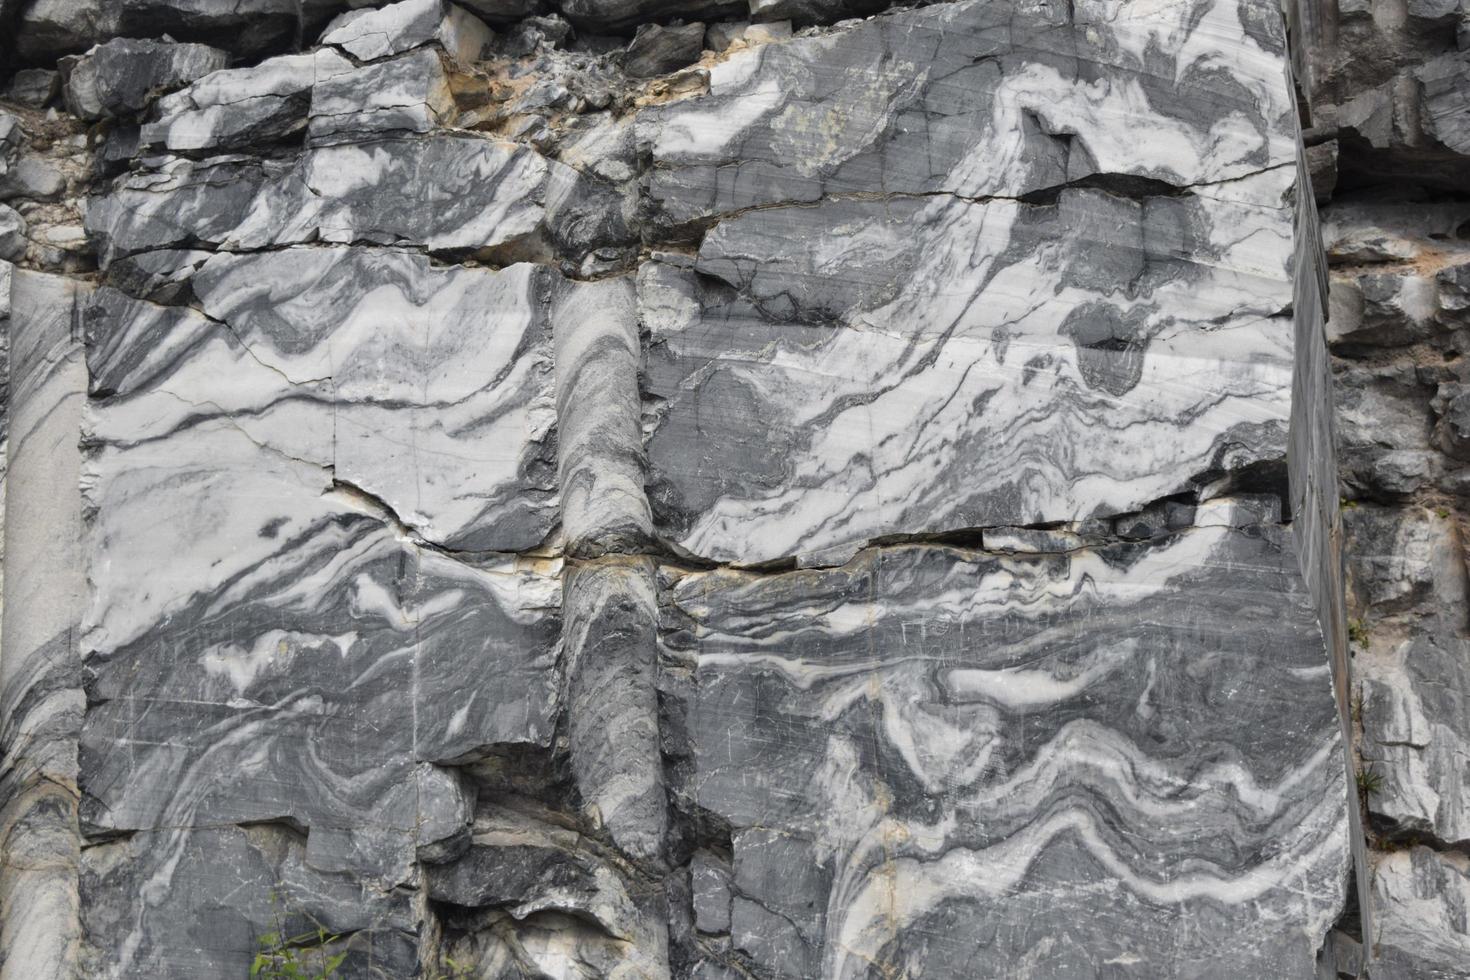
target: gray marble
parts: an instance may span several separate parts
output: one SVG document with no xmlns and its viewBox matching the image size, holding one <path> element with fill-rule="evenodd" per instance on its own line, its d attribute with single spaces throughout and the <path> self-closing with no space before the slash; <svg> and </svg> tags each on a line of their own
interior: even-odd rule
<svg viewBox="0 0 1470 980">
<path fill-rule="evenodd" d="M 269 59 L 255 66 L 213 72 L 183 90 L 159 100 L 152 120 L 143 125 L 140 137 L 141 145 L 176 152 L 217 152 L 297 137 L 305 127 L 314 86 L 351 71 L 352 63 L 336 51 L 322 50 Z"/>
<path fill-rule="evenodd" d="M 447 959 L 472 975 L 485 977 L 540 976 L 666 980 L 669 976 L 665 915 L 658 892 L 645 888 L 617 856 L 572 830 L 557 826 L 553 817 L 532 802 L 511 797 L 482 805 L 475 815 L 471 847 L 454 862 L 428 869 L 428 896 L 464 911 L 447 921 Z"/>
<path fill-rule="evenodd" d="M 85 51 L 95 43 L 117 37 L 154 38 L 170 35 L 178 40 L 206 42 L 245 54 L 257 54 L 285 47 L 313 8 L 322 6 L 322 0 L 32 0 L 22 10 L 15 31 L 15 46 L 21 55 L 30 58 L 54 58 L 61 53 Z"/>
<path fill-rule="evenodd" d="M 1374 980 L 1465 980 L 1470 977 L 1470 920 L 1466 920 L 1470 902 L 1470 861 L 1463 854 L 1437 853 L 1421 846 L 1384 855 L 1374 866 L 1373 900 L 1379 911 L 1378 926 L 1373 935 L 1374 955 L 1369 966 Z"/>
<path fill-rule="evenodd" d="M 1422 123 L 1427 133 L 1448 149 L 1465 156 L 1470 156 L 1470 109 L 1466 105 L 1464 95 L 1470 84 L 1470 52 L 1463 51 L 1457 54 L 1446 54 L 1427 63 L 1416 71 L 1416 75 L 1422 87 Z"/>
<path fill-rule="evenodd" d="M 205 244 L 229 251 L 309 242 L 413 244 L 435 251 L 480 252 L 507 261 L 545 257 L 551 240 L 564 241 L 575 250 L 626 240 L 627 232 L 619 214 L 606 212 L 582 185 L 576 172 L 523 145 L 465 135 L 441 135 L 415 139 L 389 139 L 308 149 L 295 163 L 218 158 L 206 161 L 169 160 L 158 171 L 126 174 L 87 210 L 87 228 L 98 240 L 104 265 L 135 252 Z"/>
<path fill-rule="evenodd" d="M 372 61 L 428 44 L 437 44 L 453 59 L 466 65 L 480 59 L 493 36 L 484 24 L 461 7 L 442 0 L 402 0 L 376 9 L 360 9 L 343 14 L 331 23 L 323 33 L 319 43 L 338 48 L 358 61 Z"/>
<path fill-rule="evenodd" d="M 430 132 L 453 120 L 456 110 L 450 83 L 439 53 L 431 48 L 423 48 L 400 57 L 373 64 L 316 82 L 312 88 L 308 132 L 313 142 L 360 139 L 364 134 Z"/>
<path fill-rule="evenodd" d="M 1181 188 L 1230 180 L 1294 162 L 1293 106 L 1282 81 L 1282 39 L 1268 7 L 1255 0 L 1221 3 L 1192 0 L 1134 15 L 1126 5 L 1082 4 L 1074 9 L 1051 3 L 1021 6 L 966 0 L 859 22 L 842 31 L 744 51 L 711 68 L 709 96 L 675 103 L 639 121 L 647 127 L 653 155 L 651 193 L 676 225 L 759 205 L 811 201 L 839 193 L 914 194 L 944 192 L 969 198 L 1020 195 L 1102 175 L 1159 181 Z M 1275 188 L 1260 183 L 1256 203 L 1275 204 Z M 1228 58 L 1229 74 L 1215 69 Z"/>
<path fill-rule="evenodd" d="M 1396 833 L 1423 837 L 1456 847 L 1470 843 L 1470 652 L 1462 600 L 1467 588 L 1464 543 L 1450 519 L 1421 508 L 1400 512 L 1377 506 L 1356 506 L 1345 513 L 1350 583 L 1362 616 L 1357 656 L 1362 737 L 1359 752 L 1365 767 L 1376 773 L 1378 785 L 1366 801 L 1369 813 Z"/>
<path fill-rule="evenodd" d="M 660 635 L 668 668 L 693 672 L 681 709 L 688 733 L 689 789 L 700 807 L 730 822 L 734 851 L 730 937 L 734 950 L 761 976 L 952 975 L 957 963 L 976 976 L 1080 976 L 1311 977 L 1316 951 L 1339 906 L 1348 866 L 1340 734 L 1322 642 L 1289 534 L 1269 525 L 1240 529 L 1204 526 L 1147 544 L 1120 544 L 1070 555 L 1008 557 L 927 546 L 869 550 L 839 569 L 763 575 L 727 570 L 679 576 L 664 601 Z"/>
<path fill-rule="evenodd" d="M 592 827 L 605 828 L 622 852 L 637 860 L 662 865 L 668 817 L 660 751 L 655 671 L 656 588 L 653 562 L 647 558 L 573 565 L 564 578 L 564 651 L 568 680 L 567 709 L 571 764 Z"/>
<path fill-rule="evenodd" d="M 78 59 L 71 67 L 65 86 L 67 106 L 74 115 L 91 120 L 135 114 L 145 109 L 153 99 L 225 67 L 228 59 L 226 51 L 199 44 L 182 44 L 135 39 L 118 38 L 97 46 Z"/>
<path fill-rule="evenodd" d="M 568 555 L 583 558 L 644 549 L 653 538 L 650 509 L 644 490 L 645 473 L 638 396 L 638 378 L 641 350 L 633 284 L 627 277 L 565 287 L 553 306 L 552 325 L 555 348 L 562 530 Z"/>
<path fill-rule="evenodd" d="M 21 258 L 24 254 L 28 245 L 27 234 L 28 226 L 23 217 L 14 209 L 7 205 L 0 204 L 0 261 L 13 262 Z"/>
<path fill-rule="evenodd" d="M 556 655 L 561 590 L 553 569 L 484 550 L 531 548 L 543 533 L 522 453 L 536 454 L 535 420 L 552 425 L 551 379 L 534 291 L 539 270 L 434 272 L 419 255 L 314 249 L 209 260 L 194 281 L 208 315 L 145 305 L 104 289 L 86 313 L 94 401 L 88 419 L 87 497 L 92 599 L 84 626 L 91 709 L 82 736 L 83 823 L 93 834 L 283 819 L 310 829 L 306 854 L 313 867 L 403 881 L 411 876 L 415 849 L 440 848 L 467 831 L 472 794 L 446 764 L 503 744 L 546 744 L 560 697 Z M 513 481 L 498 505 L 493 472 Z M 468 311 L 496 312 L 465 331 Z M 473 431 L 481 451 L 454 442 Z"/>
<path fill-rule="evenodd" d="M 278 823 L 253 826 L 143 832 L 95 844 L 84 851 L 80 875 L 82 922 L 89 943 L 82 960 L 89 978 L 153 977 L 162 980 L 196 980 L 201 977 L 232 976 L 257 956 L 277 948 L 268 938 L 310 936 L 314 942 L 296 955 L 309 967 L 320 970 L 321 955 L 347 954 L 336 976 L 412 976 L 416 966 L 416 935 L 421 923 L 408 890 L 381 890 L 347 874 L 320 871 L 308 862 L 305 834 Z M 319 928 L 343 938 L 320 947 L 314 943 Z"/>
<path fill-rule="evenodd" d="M 1358 831 L 1344 754 L 1351 741 L 1396 753 L 1399 720 L 1455 751 L 1454 700 L 1426 690 L 1456 646 L 1398 654 L 1387 638 L 1421 621 L 1420 604 L 1366 585 L 1380 674 L 1357 729 L 1344 728 L 1347 645 L 1324 311 L 1353 297 L 1327 283 L 1277 6 L 1264 0 L 887 5 L 855 0 L 116 0 L 0 0 L 20 58 L 74 84 L 73 106 L 0 112 L 0 192 L 28 226 L 22 262 L 77 278 L 19 273 L 25 318 L 51 339 L 38 357 L 21 329 L 11 352 L 49 379 L 8 398 L 12 422 L 48 433 L 57 453 L 12 452 L 5 519 L 0 857 L 27 870 L 0 883 L 0 944 L 37 976 L 243 976 L 272 933 L 326 930 L 342 976 L 775 980 L 782 977 L 1311 977 L 1352 960 L 1347 891 Z M 1447 493 L 1470 437 L 1470 377 L 1451 354 L 1470 295 L 1447 210 L 1432 248 L 1410 235 L 1342 236 L 1337 262 L 1398 263 L 1354 279 L 1364 323 L 1404 325 L 1424 354 L 1422 378 L 1363 355 L 1389 441 L 1418 409 L 1424 486 Z M 1454 825 L 1449 764 L 1437 755 L 1428 776 L 1395 774 L 1367 804 L 1373 826 L 1444 847 Z M 1429 138 L 1402 98 L 1434 94 L 1374 79 L 1390 93 L 1345 124 L 1388 141 Z M 1361 179 L 1346 130 L 1311 135 L 1345 189 Z M 1365 953 L 1411 942 L 1361 908 Z M 1448 922 L 1452 876 L 1423 874 Z"/>
<path fill-rule="evenodd" d="M 1033 523 L 1129 512 L 1164 496 L 1198 489 L 1222 474 L 1284 458 L 1292 385 L 1292 337 L 1279 312 L 1290 307 L 1292 228 L 1289 211 L 1242 201 L 1287 192 L 1289 171 L 1267 171 L 1211 193 L 1126 199 L 1095 190 L 1065 190 L 1053 204 L 973 203 L 948 195 L 756 210 L 723 221 L 705 237 L 691 269 L 653 262 L 640 272 L 640 302 L 650 339 L 646 370 L 652 496 L 660 528 L 683 549 L 719 561 L 757 562 L 905 533 Z"/>
<path fill-rule="evenodd" d="M 703 23 L 696 22 L 673 26 L 646 24 L 641 26 L 625 52 L 624 68 L 632 77 L 645 78 L 667 73 L 686 66 L 699 59 L 703 46 L 705 31 Z"/>
<path fill-rule="evenodd" d="M 80 845 L 75 835 L 78 767 L 76 740 L 85 705 L 78 677 L 78 632 L 87 590 L 81 533 L 80 454 L 78 438 L 87 382 L 78 314 L 91 289 L 69 278 L 19 270 L 0 262 L 0 320 L 7 336 L 4 507 L 4 557 L 10 572 L 3 577 L 3 632 L 0 636 L 0 851 L 5 867 L 0 879 L 0 954 L 7 976 L 64 977 L 74 968 L 79 937 L 76 875 Z"/>
</svg>

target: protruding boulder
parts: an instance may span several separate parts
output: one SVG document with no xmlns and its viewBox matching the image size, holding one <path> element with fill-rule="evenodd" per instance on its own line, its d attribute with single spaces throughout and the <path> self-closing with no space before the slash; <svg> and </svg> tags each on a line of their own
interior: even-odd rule
<svg viewBox="0 0 1470 980">
<path fill-rule="evenodd" d="M 703 48 L 705 29 L 701 22 L 672 26 L 649 24 L 640 26 L 625 55 L 624 66 L 629 75 L 641 78 L 665 74 L 687 65 L 698 59 Z"/>
<path fill-rule="evenodd" d="M 401 53 L 426 44 L 437 43 L 455 60 L 464 64 L 473 63 L 481 57 L 492 36 L 483 22 L 446 0 L 401 0 L 379 9 L 357 10 L 344 14 L 328 25 L 320 40 L 320 44 L 338 47 L 358 60 L 369 61 Z"/>
<path fill-rule="evenodd" d="M 66 98 L 69 110 L 79 117 L 90 120 L 135 114 L 146 108 L 151 100 L 225 67 L 229 58 L 226 52 L 206 45 L 120 38 L 97 46 L 76 60 L 67 79 Z"/>
<path fill-rule="evenodd" d="M 306 126 L 313 86 L 354 69 L 351 61 L 335 50 L 327 49 L 269 59 L 253 67 L 217 71 L 157 102 L 156 118 L 142 127 L 141 140 L 144 145 L 181 153 L 210 153 L 254 147 L 298 136 Z"/>
</svg>

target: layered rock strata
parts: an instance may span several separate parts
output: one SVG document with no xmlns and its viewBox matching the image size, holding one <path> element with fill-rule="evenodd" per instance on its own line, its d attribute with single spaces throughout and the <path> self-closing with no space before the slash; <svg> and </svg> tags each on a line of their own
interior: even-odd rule
<svg viewBox="0 0 1470 980">
<path fill-rule="evenodd" d="M 633 977 L 1080 976 L 1315 977 L 1350 900 L 1356 813 L 1347 779 L 1348 679 L 1322 264 L 1279 11 L 1256 0 L 1193 0 L 1161 6 L 955 2 L 910 9 L 827 3 L 568 2 L 557 15 L 508 3 L 304 4 L 44 1 L 18 8 L 14 44 L 36 103 L 3 116 L 4 187 L 26 226 L 11 257 L 4 656 L 6 730 L 3 970 L 14 976 L 202 977 L 334 962 L 340 976 Z M 1418 859 L 1394 872 L 1415 883 L 1439 873 Z"/>
</svg>

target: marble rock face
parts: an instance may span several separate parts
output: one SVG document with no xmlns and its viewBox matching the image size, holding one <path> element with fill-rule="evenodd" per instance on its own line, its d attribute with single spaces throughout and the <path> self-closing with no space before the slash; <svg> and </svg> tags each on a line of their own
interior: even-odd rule
<svg viewBox="0 0 1470 980">
<path fill-rule="evenodd" d="M 733 852 L 732 892 L 707 917 L 764 976 L 950 975 L 958 962 L 977 975 L 1089 976 L 1105 962 L 1148 976 L 1309 976 L 1319 934 L 1335 913 L 1313 899 L 1339 889 L 1345 858 L 1339 743 L 1321 641 L 1288 536 L 1271 527 L 1242 531 L 1211 526 L 1152 543 L 1120 544 L 1091 551 L 1006 557 L 930 546 L 867 550 L 843 568 L 758 577 L 734 570 L 689 574 L 672 584 L 660 622 L 666 657 L 692 673 L 692 692 L 685 692 L 693 800 L 729 822 Z"/>
<path fill-rule="evenodd" d="M 647 445 L 661 529 L 691 553 L 720 561 L 755 561 L 848 548 L 885 536 L 1127 513 L 1150 501 L 1283 457 L 1290 403 L 1291 341 L 1278 316 L 1291 305 L 1289 193 L 1294 180 L 1290 108 L 1279 87 L 1280 40 L 1265 32 L 1243 36 L 1242 68 L 1224 94 L 1158 79 L 1163 63 L 1090 84 L 1073 81 L 1084 58 L 1126 64 L 1153 33 L 1186 23 L 1185 5 L 1157 21 L 1069 22 L 1059 9 L 957 3 L 865 22 L 843 33 L 759 48 L 713 68 L 709 97 L 677 103 L 652 115 L 652 195 L 674 225 L 723 218 L 703 238 L 693 263 L 644 267 L 639 294 L 651 340 L 647 386 L 652 429 Z M 1187 46 L 1167 58 L 1169 77 L 1194 77 L 1216 55 Z M 1158 153 L 1140 155 L 1118 139 L 1123 129 L 1145 134 Z"/>
<path fill-rule="evenodd" d="M 13 192 L 30 242 L 73 229 L 87 244 L 67 276 L 17 269 L 8 296 L 12 363 L 7 419 L 66 452 L 12 451 L 5 500 L 5 577 L 3 700 L 43 722 L 44 739 L 5 728 L 0 834 L 9 863 L 44 855 L 41 871 L 0 887 L 0 956 L 46 976 L 189 978 L 243 975 L 257 962 L 337 965 L 340 977 L 618 978 L 1309 977 L 1347 901 L 1353 817 L 1344 752 L 1341 594 L 1320 263 L 1278 10 L 1259 0 L 1054 4 L 968 0 L 903 9 L 846 0 L 737 4 L 667 0 L 249 2 L 37 0 L 19 14 L 17 52 L 37 63 L 70 51 L 71 112 L 21 114 L 0 136 L 7 175 L 57 131 L 90 164 Z M 1439 442 L 1460 438 L 1448 378 Z"/>
</svg>

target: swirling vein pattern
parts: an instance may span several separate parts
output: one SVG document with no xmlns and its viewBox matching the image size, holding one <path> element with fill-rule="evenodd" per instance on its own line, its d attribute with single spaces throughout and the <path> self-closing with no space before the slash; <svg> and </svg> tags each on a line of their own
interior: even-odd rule
<svg viewBox="0 0 1470 980">
<path fill-rule="evenodd" d="M 1282 79 L 1282 43 L 1254 2 L 1203 1 L 1163 4 L 1078 4 L 1070 20 L 1063 5 L 948 4 L 869 21 L 847 32 L 772 46 L 715 67 L 709 97 L 670 105 L 652 116 L 652 194 L 675 224 L 719 221 L 684 268 L 644 267 L 643 305 L 651 333 L 648 446 L 660 526 L 686 551 L 722 562 L 762 562 L 798 553 L 847 557 L 864 542 L 890 535 L 1112 515 L 1283 456 L 1291 401 L 1294 120 Z"/>
<path fill-rule="evenodd" d="M 687 574 L 666 594 L 661 631 L 665 659 L 695 673 L 688 700 L 697 802 L 732 826 L 734 860 L 728 912 L 732 943 L 775 977 L 954 976 L 960 962 L 972 976 L 1309 977 L 1318 939 L 1335 915 L 1346 862 L 1340 740 L 1319 631 L 1299 578 L 1290 534 L 1276 526 L 1193 528 L 1166 539 L 1068 554 L 994 555 L 931 546 L 867 550 L 844 568 L 759 576 L 732 570 Z"/>
</svg>

